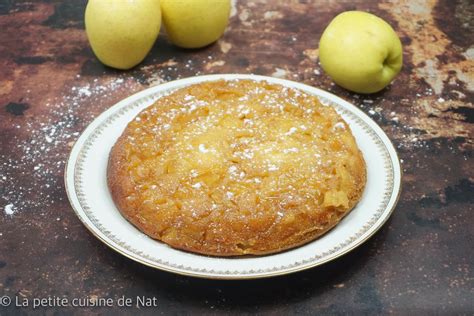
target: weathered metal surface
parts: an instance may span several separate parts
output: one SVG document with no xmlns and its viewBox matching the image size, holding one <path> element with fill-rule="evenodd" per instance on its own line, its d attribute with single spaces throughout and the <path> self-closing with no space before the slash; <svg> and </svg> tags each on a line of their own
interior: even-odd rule
<svg viewBox="0 0 474 316">
<path fill-rule="evenodd" d="M 0 294 L 31 299 L 52 296 L 109 298 L 145 296 L 158 298 L 157 308 L 141 311 L 174 313 L 187 312 L 268 313 L 363 312 L 374 314 L 385 312 L 474 312 L 474 276 L 474 209 L 473 127 L 474 65 L 474 5 L 470 0 L 450 1 L 234 1 L 231 22 L 224 36 L 215 44 L 199 50 L 183 50 L 170 45 L 163 31 L 147 59 L 133 70 L 124 72 L 102 66 L 91 53 L 83 28 L 84 1 L 22 1 L 0 0 Z M 274 279 L 239 282 L 207 281 L 178 276 L 144 267 L 115 253 L 93 237 L 78 220 L 67 201 L 63 181 L 63 169 L 71 146 L 80 133 L 96 116 L 119 100 L 146 87 L 179 78 L 209 73 L 253 73 L 288 78 L 328 90 L 356 104 L 382 126 L 397 147 L 403 163 L 403 192 L 398 206 L 389 222 L 363 246 L 336 261 L 308 271 Z M 394 83 L 382 92 L 369 96 L 354 94 L 334 85 L 318 64 L 318 40 L 324 28 L 337 13 L 354 9 L 370 11 L 390 22 L 401 37 L 404 47 L 404 68 Z M 112 312 L 115 307 L 81 309 L 93 313 Z M 0 313 L 14 309 L 0 307 Z"/>
</svg>

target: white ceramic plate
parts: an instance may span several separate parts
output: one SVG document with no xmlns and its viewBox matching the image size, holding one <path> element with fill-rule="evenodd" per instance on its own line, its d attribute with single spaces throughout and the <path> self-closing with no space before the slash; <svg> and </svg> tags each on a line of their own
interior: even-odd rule
<svg viewBox="0 0 474 316">
<path fill-rule="evenodd" d="M 379 126 L 355 106 L 329 93 L 313 87 L 296 82 L 263 76 L 230 74 L 193 77 L 166 83 L 150 88 L 124 99 L 97 117 L 86 129 L 74 145 L 66 167 L 65 180 L 67 193 L 73 208 L 82 222 L 100 240 L 116 251 L 136 261 L 155 268 L 186 275 L 208 278 L 227 279 L 242 279 L 274 276 L 302 270 L 319 265 L 334 259 L 357 247 L 377 231 L 389 217 L 395 206 L 400 192 L 401 170 L 396 151 L 388 138 Z M 273 255 L 239 258 L 219 258 L 189 253 L 174 249 L 145 235 L 122 217 L 113 202 L 106 183 L 106 173 L 109 151 L 126 126 L 139 112 L 151 104 L 162 95 L 187 85 L 219 79 L 245 79 L 262 80 L 300 89 L 314 95 L 318 96 L 322 103 L 331 105 L 339 112 L 349 125 L 366 160 L 368 175 L 366 188 L 360 203 L 336 227 L 319 239 L 297 248 Z"/>
</svg>

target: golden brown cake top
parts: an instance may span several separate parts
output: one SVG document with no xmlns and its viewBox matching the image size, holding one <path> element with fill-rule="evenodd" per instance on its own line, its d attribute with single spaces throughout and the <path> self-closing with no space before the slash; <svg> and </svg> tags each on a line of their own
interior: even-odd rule
<svg viewBox="0 0 474 316">
<path fill-rule="evenodd" d="M 141 112 L 129 125 L 112 151 L 109 168 L 109 184 L 114 199 L 125 216 L 146 233 L 175 247 L 197 252 L 216 255 L 231 255 L 269 253 L 295 246 L 313 239 L 335 225 L 357 202 L 365 184 L 365 167 L 363 159 L 348 126 L 332 107 L 322 105 L 317 98 L 301 91 L 273 84 L 248 80 L 235 80 L 204 83 L 186 87 L 160 99 L 153 105 Z"/>
</svg>

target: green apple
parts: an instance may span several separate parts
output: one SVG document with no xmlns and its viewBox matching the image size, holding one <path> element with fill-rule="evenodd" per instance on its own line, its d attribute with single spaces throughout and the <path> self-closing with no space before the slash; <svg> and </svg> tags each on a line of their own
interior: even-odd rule
<svg viewBox="0 0 474 316">
<path fill-rule="evenodd" d="M 374 93 L 380 91 L 391 82 L 400 71 L 402 66 L 402 47 L 399 37 L 388 23 L 373 14 L 359 11 L 347 11 L 336 16 L 323 32 L 319 45 L 319 56 L 322 68 L 337 84 L 349 90 L 360 93 Z"/>
<path fill-rule="evenodd" d="M 162 15 L 165 28 L 171 42 L 176 45 L 185 48 L 197 48 L 206 46 L 217 40 L 223 34 L 228 23 L 231 5 L 230 0 L 161 0 Z"/>
<path fill-rule="evenodd" d="M 142 61 L 151 49 L 158 35 L 161 24 L 161 10 L 159 0 L 136 0 L 132 1 L 118 0 L 90 0 L 87 5 L 85 13 L 85 24 L 87 36 L 93 51 L 99 60 L 103 63 L 109 66 L 120 69 L 128 69 L 133 67 Z"/>
</svg>

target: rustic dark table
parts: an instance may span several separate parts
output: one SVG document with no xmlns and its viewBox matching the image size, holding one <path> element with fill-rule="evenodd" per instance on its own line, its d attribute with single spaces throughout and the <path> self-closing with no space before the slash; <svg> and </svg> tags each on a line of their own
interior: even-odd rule
<svg viewBox="0 0 474 316">
<path fill-rule="evenodd" d="M 32 312 L 33 298 L 111 298 L 143 296 L 156 299 L 155 308 L 140 308 L 145 313 L 266 313 L 270 314 L 359 313 L 474 313 L 474 167 L 473 163 L 474 29 L 474 2 L 467 0 L 443 1 L 234 1 L 230 25 L 225 34 L 217 43 L 199 50 L 182 50 L 171 45 L 163 31 L 146 61 L 131 71 L 117 71 L 103 66 L 95 58 L 87 42 L 83 21 L 85 1 L 26 1 L 0 0 L 0 295 L 30 301 L 30 307 L 0 306 L 0 315 Z M 151 269 L 117 254 L 92 236 L 77 218 L 67 200 L 63 180 L 64 167 L 71 147 L 81 132 L 96 116 L 124 97 L 153 85 L 179 78 L 209 73 L 251 73 L 288 78 L 330 91 L 354 103 L 380 124 L 398 149 L 404 173 L 401 199 L 390 220 L 373 238 L 349 254 L 323 266 L 287 276 L 251 281 L 215 281 L 190 278 Z M 404 46 L 404 65 L 401 73 L 390 87 L 379 93 L 368 96 L 354 94 L 334 85 L 318 64 L 318 40 L 325 26 L 339 12 L 353 9 L 372 12 L 390 22 L 397 31 Z M 78 313 L 99 314 L 118 313 L 119 306 L 77 309 L 53 307 L 36 309 L 47 314 Z M 121 311 L 136 312 L 135 306 Z"/>
</svg>

